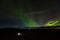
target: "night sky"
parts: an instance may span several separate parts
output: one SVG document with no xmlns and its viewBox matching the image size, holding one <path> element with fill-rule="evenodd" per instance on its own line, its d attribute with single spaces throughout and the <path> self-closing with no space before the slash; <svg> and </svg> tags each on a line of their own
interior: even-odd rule
<svg viewBox="0 0 60 40">
<path fill-rule="evenodd" d="M 9 26 L 22 27 L 34 27 L 39 26 L 37 27 L 43 26 L 48 22 L 52 20 L 54 21 L 55 20 L 60 20 L 60 1 L 58 0 L 0 0 L 0 26 L 6 26 L 4 27 Z"/>
</svg>

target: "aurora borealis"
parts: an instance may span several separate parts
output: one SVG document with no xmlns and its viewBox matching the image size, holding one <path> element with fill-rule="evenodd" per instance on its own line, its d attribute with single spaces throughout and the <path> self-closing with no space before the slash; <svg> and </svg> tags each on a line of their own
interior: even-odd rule
<svg viewBox="0 0 60 40">
<path fill-rule="evenodd" d="M 15 27 L 20 27 L 21 26 L 23 28 L 25 27 L 27 28 L 27 27 L 30 27 L 30 28 L 41 27 L 43 26 L 43 27 L 47 27 L 47 26 L 57 26 L 60 25 L 59 22 L 60 21 L 59 17 L 60 18 L 60 14 L 59 14 L 60 13 L 59 10 L 60 10 L 60 8 L 59 8 L 59 4 L 57 3 L 57 1 L 48 1 L 48 0 L 44 1 L 44 0 L 41 1 L 33 1 L 33 0 L 30 0 L 28 1 L 26 0 L 25 2 L 24 0 L 1 0 L 1 6 L 0 6 L 0 9 L 1 11 L 0 11 L 0 20 L 3 20 L 2 22 L 0 22 L 1 23 L 1 25 L 15 26 Z M 6 20 L 5 22 L 4 20 Z M 57 4 L 58 4 L 58 5 Z M 7 20 L 8 20 L 8 21 Z M 13 22 L 13 23 L 12 22 Z M 52 23 L 51 23 L 52 22 Z M 51 23 L 51 24 L 50 23 Z"/>
<path fill-rule="evenodd" d="M 59 23 L 59 21 L 50 21 L 44 26 L 57 26 L 57 23 Z"/>
</svg>

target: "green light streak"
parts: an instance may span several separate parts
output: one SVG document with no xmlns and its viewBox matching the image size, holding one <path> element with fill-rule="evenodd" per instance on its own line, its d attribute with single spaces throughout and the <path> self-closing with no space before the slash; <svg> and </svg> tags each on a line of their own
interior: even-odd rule
<svg viewBox="0 0 60 40">
<path fill-rule="evenodd" d="M 57 23 L 60 21 L 50 21 L 46 24 L 44 25 L 46 26 L 57 26 Z"/>
<path fill-rule="evenodd" d="M 36 28 L 34 27 L 39 27 L 34 19 L 35 18 L 33 18 L 29 16 L 24 15 L 24 11 L 22 1 L 19 9 L 18 7 L 17 11 L 16 9 L 17 13 L 16 13 L 20 18 L 20 19 L 26 26 L 27 27 Z M 29 8 L 29 12 L 33 11 L 32 10 L 32 8 Z M 32 4 L 30 3 L 29 2 L 30 5 L 29 6 Z"/>
<path fill-rule="evenodd" d="M 25 25 L 26 23 L 27 27 L 36 28 L 34 27 L 39 27 L 39 25 L 36 25 L 38 24 L 34 21 L 35 20 L 30 18 L 25 20 Z"/>
</svg>

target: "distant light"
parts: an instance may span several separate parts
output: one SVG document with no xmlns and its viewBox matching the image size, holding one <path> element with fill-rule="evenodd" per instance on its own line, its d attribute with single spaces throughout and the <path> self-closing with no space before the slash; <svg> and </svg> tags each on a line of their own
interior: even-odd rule
<svg viewBox="0 0 60 40">
<path fill-rule="evenodd" d="M 18 33 L 18 35 L 23 35 L 20 33 Z"/>
</svg>

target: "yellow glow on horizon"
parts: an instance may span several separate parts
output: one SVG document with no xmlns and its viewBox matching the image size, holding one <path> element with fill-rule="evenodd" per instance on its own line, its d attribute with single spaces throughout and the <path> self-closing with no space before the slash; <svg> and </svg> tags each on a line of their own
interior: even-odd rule
<svg viewBox="0 0 60 40">
<path fill-rule="evenodd" d="M 56 26 L 56 24 L 60 21 L 50 21 L 43 26 Z"/>
</svg>

